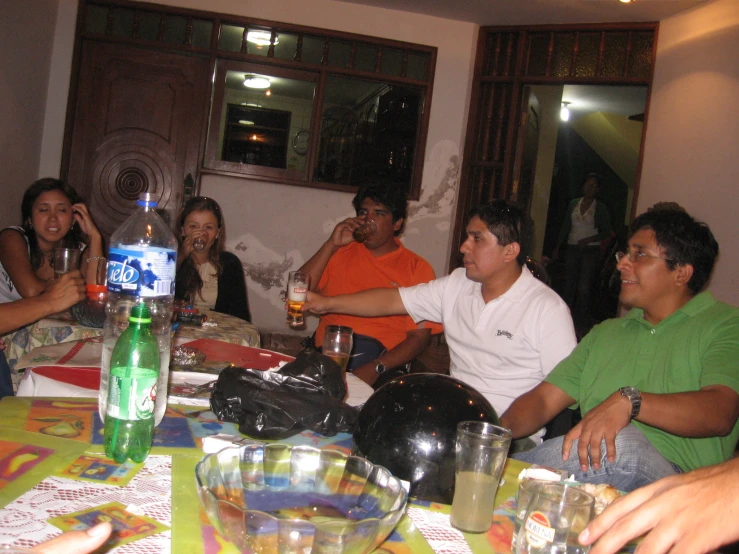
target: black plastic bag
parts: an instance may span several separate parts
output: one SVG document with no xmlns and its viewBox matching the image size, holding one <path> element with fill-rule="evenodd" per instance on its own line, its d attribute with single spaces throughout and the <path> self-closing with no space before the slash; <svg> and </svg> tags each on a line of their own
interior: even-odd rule
<svg viewBox="0 0 739 554">
<path fill-rule="evenodd" d="M 298 354 L 297 358 L 276 371 L 263 371 L 230 366 L 221 372 L 215 385 L 210 400 L 211 408 L 219 420 L 238 423 L 240 432 L 252 437 L 266 439 L 280 439 L 288 437 L 307 429 L 325 436 L 331 436 L 339 432 L 352 432 L 359 412 L 342 401 L 347 391 L 340 366 L 327 357 L 309 348 Z"/>
</svg>

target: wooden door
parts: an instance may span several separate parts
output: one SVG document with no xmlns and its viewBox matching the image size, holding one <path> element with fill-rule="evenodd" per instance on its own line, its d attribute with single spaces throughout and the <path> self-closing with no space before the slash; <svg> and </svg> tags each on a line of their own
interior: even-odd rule
<svg viewBox="0 0 739 554">
<path fill-rule="evenodd" d="M 183 182 L 196 180 L 201 160 L 203 128 L 207 106 L 209 59 L 164 52 L 145 50 L 118 44 L 87 40 L 83 42 L 67 179 L 85 199 L 97 224 L 106 240 L 136 207 L 136 200 L 141 192 L 154 193 L 158 200 L 161 215 L 172 225 L 183 202 Z"/>
</svg>

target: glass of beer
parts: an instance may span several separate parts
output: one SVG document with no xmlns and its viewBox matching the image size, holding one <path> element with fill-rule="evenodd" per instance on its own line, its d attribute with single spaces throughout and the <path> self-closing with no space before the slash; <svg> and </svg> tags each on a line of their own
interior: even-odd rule
<svg viewBox="0 0 739 554">
<path fill-rule="evenodd" d="M 341 368 L 344 374 L 346 371 L 353 345 L 353 331 L 350 327 L 338 325 L 328 325 L 325 331 L 322 344 L 322 353 L 336 362 Z"/>
<path fill-rule="evenodd" d="M 512 436 L 511 430 L 481 421 L 463 421 L 457 425 L 455 487 L 450 517 L 451 525 L 460 530 L 472 533 L 482 533 L 487 531 L 492 524 L 496 493 L 506 460 Z"/>
<path fill-rule="evenodd" d="M 579 544 L 578 536 L 594 517 L 594 498 L 587 493 L 566 483 L 553 483 L 535 490 L 528 507 L 518 534 L 514 552 L 518 554 L 528 554 L 534 552 L 538 554 L 554 554 L 558 553 L 579 554 L 586 554 L 591 547 Z"/>
<path fill-rule="evenodd" d="M 375 221 L 367 219 L 358 227 L 353 231 L 353 237 L 355 241 L 362 243 L 366 241 L 370 236 L 376 232 L 377 228 Z"/>
<path fill-rule="evenodd" d="M 290 327 L 296 329 L 302 329 L 305 325 L 304 317 L 301 309 L 307 298 L 307 292 L 310 286 L 310 275 L 305 272 L 295 271 L 289 273 L 287 289 L 287 316 L 286 320 Z"/>
<path fill-rule="evenodd" d="M 57 278 L 64 274 L 79 268 L 81 251 L 79 249 L 67 248 L 55 248 L 53 256 L 53 261 L 55 276 Z"/>
<path fill-rule="evenodd" d="M 512 540 L 512 552 L 516 549 L 518 534 L 522 526 L 530 502 L 534 494 L 550 485 L 555 483 L 552 481 L 533 479 L 525 479 L 521 481 L 518 491 L 516 501 L 516 516 L 514 522 L 514 530 Z"/>
</svg>

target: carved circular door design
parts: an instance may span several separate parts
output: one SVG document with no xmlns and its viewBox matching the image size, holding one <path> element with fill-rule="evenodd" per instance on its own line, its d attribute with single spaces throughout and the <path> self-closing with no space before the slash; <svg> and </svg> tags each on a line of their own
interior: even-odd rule
<svg viewBox="0 0 739 554">
<path fill-rule="evenodd" d="M 141 192 L 149 192 L 153 194 L 161 207 L 168 203 L 172 188 L 172 177 L 170 171 L 172 162 L 148 147 L 132 144 L 120 144 L 112 147 L 107 142 L 97 152 L 92 165 L 93 189 L 93 202 L 95 206 L 96 218 L 100 218 L 99 226 L 109 235 L 136 209 L 136 202 Z"/>
</svg>

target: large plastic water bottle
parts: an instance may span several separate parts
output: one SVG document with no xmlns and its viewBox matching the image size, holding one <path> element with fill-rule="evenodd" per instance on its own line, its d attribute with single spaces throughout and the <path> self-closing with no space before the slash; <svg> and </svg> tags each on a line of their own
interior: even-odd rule
<svg viewBox="0 0 739 554">
<path fill-rule="evenodd" d="M 154 429 L 154 411 L 155 401 L 159 394 L 157 385 L 160 372 L 160 359 L 157 341 L 151 331 L 151 316 L 144 302 L 133 307 L 128 327 L 119 338 L 112 352 L 107 411 L 104 421 L 104 447 L 106 456 L 121 464 L 129 458 L 137 463 L 145 460 L 152 446 Z M 166 389 L 162 393 L 166 396 Z"/>
<path fill-rule="evenodd" d="M 108 398 L 111 356 L 116 342 L 128 325 L 132 308 L 141 302 L 145 303 L 151 315 L 151 330 L 157 340 L 161 360 L 155 411 L 155 426 L 160 423 L 166 410 L 171 338 L 171 322 L 175 283 L 177 244 L 176 238 L 163 220 L 156 212 L 157 202 L 150 193 L 142 193 L 137 203 L 139 207 L 113 234 L 110 241 L 108 272 L 108 292 L 101 367 L 101 378 L 99 394 L 99 412 L 102 421 L 105 417 Z"/>
</svg>

